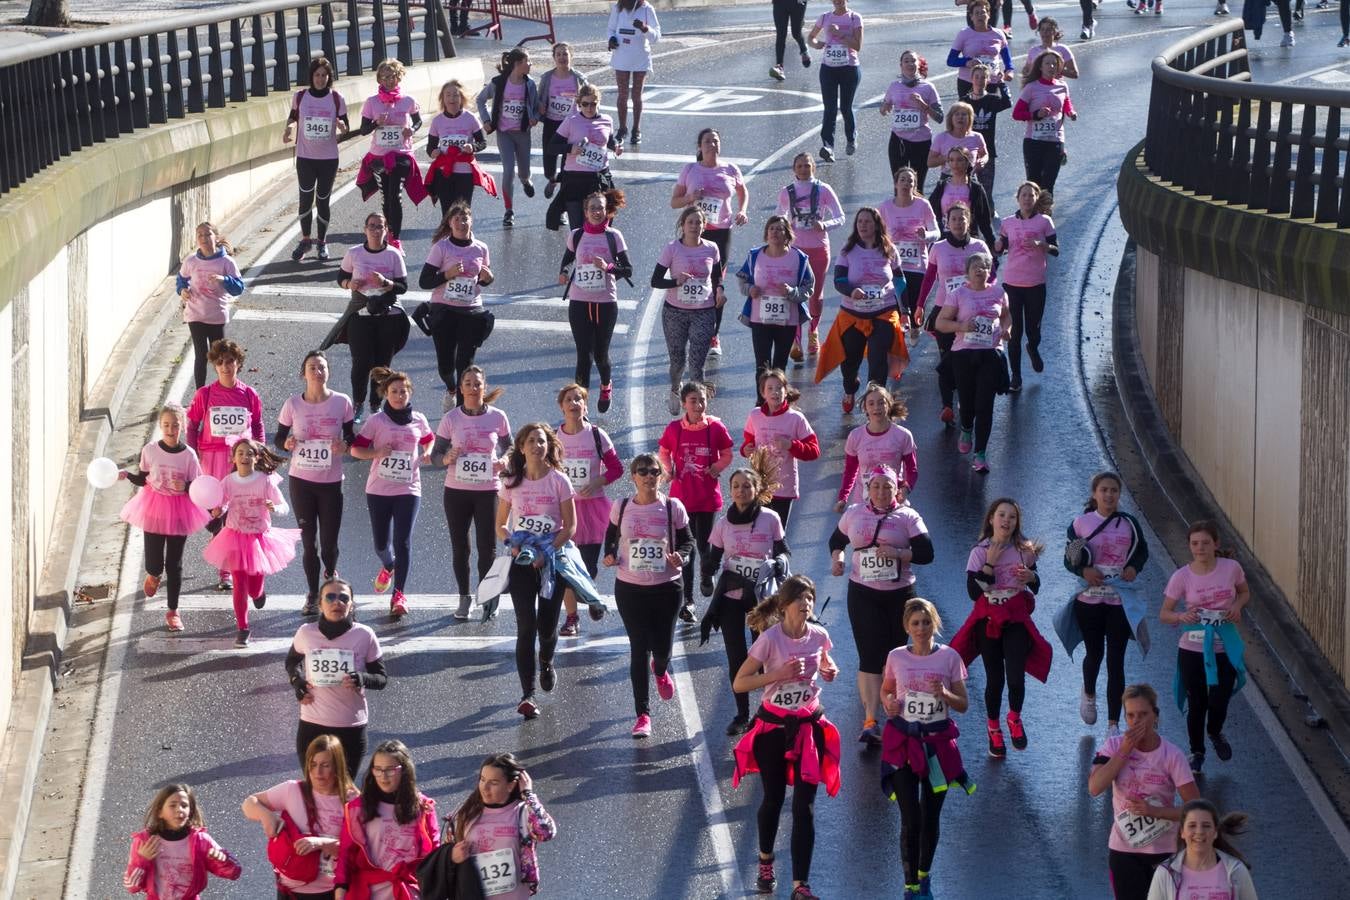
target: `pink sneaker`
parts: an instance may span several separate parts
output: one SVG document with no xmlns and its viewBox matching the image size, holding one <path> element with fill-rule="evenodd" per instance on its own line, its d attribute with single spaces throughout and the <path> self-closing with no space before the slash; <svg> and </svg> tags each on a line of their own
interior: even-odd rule
<svg viewBox="0 0 1350 900">
<path fill-rule="evenodd" d="M 389 590 L 394 576 L 393 572 L 386 568 L 381 568 L 373 583 L 374 590 L 378 593 L 383 593 Z"/>
<path fill-rule="evenodd" d="M 650 715 L 642 714 L 638 716 L 631 733 L 634 739 L 640 739 L 650 737 L 652 730 Z"/>
<path fill-rule="evenodd" d="M 391 599 L 390 614 L 395 618 L 401 618 L 408 613 L 408 608 L 407 601 L 404 595 L 401 591 L 395 590 Z"/>
<path fill-rule="evenodd" d="M 176 610 L 171 610 L 166 613 L 166 627 L 171 632 L 181 632 L 185 629 L 182 620 L 179 614 Z"/>
<path fill-rule="evenodd" d="M 961 454 L 969 453 L 972 449 L 973 445 L 973 433 L 970 431 L 962 430 L 958 442 L 958 452 Z"/>
<path fill-rule="evenodd" d="M 658 693 L 662 700 L 667 701 L 671 700 L 674 696 L 675 692 L 675 684 L 668 668 L 665 673 L 656 676 L 656 685 Z M 653 660 L 652 665 L 653 672 L 655 675 L 655 665 Z"/>
</svg>

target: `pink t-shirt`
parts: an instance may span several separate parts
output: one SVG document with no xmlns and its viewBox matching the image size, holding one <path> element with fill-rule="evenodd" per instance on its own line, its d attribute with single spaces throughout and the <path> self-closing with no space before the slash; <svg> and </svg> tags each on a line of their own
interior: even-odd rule
<svg viewBox="0 0 1350 900">
<path fill-rule="evenodd" d="M 947 160 L 947 156 L 951 149 L 958 146 L 968 149 L 972 158 L 973 169 L 979 169 L 988 158 L 988 149 L 984 136 L 973 130 L 964 136 L 958 137 L 946 131 L 938 132 L 933 137 L 930 152 L 938 153 L 942 158 L 942 171 L 946 174 L 950 174 L 950 170 Z"/>
<path fill-rule="evenodd" d="M 280 489 L 281 479 L 279 475 L 256 471 L 244 478 L 237 471 L 222 479 L 223 497 L 221 505 L 226 507 L 225 526 L 242 534 L 261 534 L 271 528 L 271 512 L 268 506 L 269 501 L 274 507 L 285 507 L 285 501 Z"/>
<path fill-rule="evenodd" d="M 498 494 L 500 499 L 510 504 L 509 529 L 513 532 L 522 531 L 534 534 L 548 534 L 556 532 L 562 528 L 562 503 L 576 494 L 567 476 L 557 470 L 551 469 L 537 481 L 524 477 L 516 487 L 509 487 L 504 479 Z"/>
<path fill-rule="evenodd" d="M 970 552 L 966 567 L 967 572 L 979 572 L 987 562 L 993 563 L 994 571 L 994 581 L 989 590 L 998 591 L 1017 591 L 1024 587 L 1016 580 L 1015 573 L 1018 566 L 1035 566 L 1037 558 L 1035 554 L 1006 545 L 996 559 L 990 560 L 988 552 L 990 540 L 984 539 L 975 545 Z"/>
<path fill-rule="evenodd" d="M 716 244 L 706 239 L 700 239 L 696 246 L 690 247 L 678 239 L 670 242 L 662 249 L 658 262 L 667 269 L 672 279 L 680 275 L 689 275 L 685 285 L 666 290 L 665 303 L 677 309 L 690 310 L 714 308 L 716 299 L 712 290 L 711 275 L 714 266 L 720 265 L 720 252 Z"/>
<path fill-rule="evenodd" d="M 859 244 L 850 249 L 841 251 L 836 260 L 836 267 L 846 267 L 850 289 L 860 288 L 867 292 L 867 297 L 861 300 L 845 294 L 841 298 L 841 307 L 852 313 L 866 317 L 884 313 L 897 307 L 892 277 L 902 271 L 898 256 L 893 249 L 889 259 L 877 248 L 869 248 Z"/>
<path fill-rule="evenodd" d="M 1207 574 L 1200 574 L 1192 570 L 1192 564 L 1184 565 L 1177 569 L 1169 579 L 1164 592 L 1166 597 L 1184 601 L 1184 611 L 1197 610 L 1209 610 L 1226 612 L 1232 608 L 1237 598 L 1237 588 L 1246 584 L 1245 575 L 1240 564 L 1235 560 L 1216 557 L 1214 570 Z M 1197 652 L 1203 652 L 1204 629 L 1189 629 L 1182 632 L 1178 646 L 1182 649 Z M 1216 636 L 1212 645 L 1215 652 L 1224 652 L 1223 641 Z"/>
<path fill-rule="evenodd" d="M 1074 55 L 1069 45 L 1057 42 L 1046 48 L 1039 39 L 1029 45 L 1027 50 L 1026 59 L 1029 64 L 1033 64 L 1037 57 L 1042 53 L 1048 50 L 1054 50 L 1060 55 L 1064 62 L 1065 68 L 1076 61 Z"/>
<path fill-rule="evenodd" d="M 790 217 L 794 232 L 793 246 L 803 250 L 821 248 L 830 249 L 829 230 L 843 225 L 844 213 L 837 195 L 830 186 L 817 180 L 815 219 L 812 219 L 811 198 L 814 183 L 796 179 L 780 191 L 776 213 Z M 826 230 L 817 229 L 813 224 L 818 221 Z"/>
<path fill-rule="evenodd" d="M 607 433 L 588 422 L 584 422 L 580 431 L 575 434 L 568 434 L 560 425 L 555 431 L 563 447 L 562 470 L 576 491 L 580 491 L 598 476 L 605 475 L 603 457 L 614 450 L 614 445 Z M 601 453 L 596 455 L 596 437 L 598 433 Z"/>
<path fill-rule="evenodd" d="M 854 33 L 862 31 L 863 25 L 860 15 L 848 10 L 843 16 L 829 11 L 818 18 L 814 26 L 821 30 L 817 38 L 826 44 L 822 58 L 822 64 L 831 67 L 854 66 L 860 65 L 857 51 L 844 42 L 853 37 Z M 837 34 L 831 31 L 831 25 L 839 27 Z"/>
<path fill-rule="evenodd" d="M 806 634 L 800 638 L 792 638 L 784 631 L 781 623 L 777 623 L 756 638 L 747 655 L 761 663 L 766 674 L 791 660 L 805 659 L 805 670 L 802 678 L 772 683 L 764 687 L 761 701 L 768 711 L 780 715 L 786 713 L 808 714 L 820 705 L 818 680 L 819 670 L 824 656 L 833 646 L 826 629 L 808 621 Z"/>
<path fill-rule="evenodd" d="M 800 319 L 800 305 L 787 299 L 786 292 L 788 286 L 796 286 L 802 263 L 801 252 L 789 247 L 783 256 L 771 257 L 766 246 L 757 253 L 753 274 L 754 285 L 764 293 L 750 303 L 750 323 L 784 326 L 797 326 Z"/>
<path fill-rule="evenodd" d="M 377 94 L 366 99 L 361 110 L 362 119 L 372 119 L 376 124 L 371 136 L 370 153 L 381 156 L 391 152 L 412 153 L 411 135 L 405 133 L 405 129 L 412 129 L 412 115 L 421 113 L 416 101 L 411 95 L 402 95 L 392 103 L 384 103 Z M 385 123 L 380 125 L 381 116 L 387 117 Z"/>
<path fill-rule="evenodd" d="M 936 262 L 937 278 L 937 289 L 935 306 L 945 306 L 951 293 L 957 286 L 965 285 L 965 267 L 967 258 L 976 252 L 989 254 L 989 247 L 979 238 L 971 238 L 965 246 L 959 248 L 954 246 L 947 240 L 939 241 L 932 245 L 930 262 Z"/>
<path fill-rule="evenodd" d="M 773 415 L 767 414 L 761 406 L 756 406 L 748 415 L 744 429 L 746 436 L 759 448 L 767 449 L 777 465 L 778 488 L 774 493 L 774 498 L 797 498 L 799 494 L 799 482 L 798 459 L 785 450 L 779 448 L 779 438 L 785 438 L 789 441 L 805 441 L 815 434 L 804 414 L 792 407 Z"/>
<path fill-rule="evenodd" d="M 965 204 L 968 208 L 972 206 L 970 184 L 958 184 L 953 181 L 948 181 L 943 189 L 940 212 L 945 220 L 947 214 L 954 205 L 959 202 Z"/>
<path fill-rule="evenodd" d="M 1002 286 L 996 283 L 987 286 L 979 292 L 968 286 L 961 286 L 949 300 L 957 309 L 956 320 L 961 323 L 973 323 L 975 330 L 957 333 L 952 347 L 954 351 L 995 349 L 1002 342 L 1002 330 L 1001 317 L 1007 309 L 1008 301 Z"/>
<path fill-rule="evenodd" d="M 695 205 L 704 212 L 706 230 L 725 229 L 731 227 L 734 217 L 731 199 L 737 187 L 745 187 L 745 181 L 739 168 L 733 164 L 721 164 L 714 166 L 706 166 L 698 161 L 684 165 L 677 179 L 677 187 L 689 193 L 701 188 L 705 194 Z"/>
<path fill-rule="evenodd" d="M 1093 566 L 1106 575 L 1118 576 L 1125 566 L 1128 559 L 1133 532 L 1128 520 L 1118 518 L 1088 541 Z M 1098 588 L 1090 588 L 1077 595 L 1077 600 L 1089 605 L 1096 604 L 1121 605 L 1121 598 L 1108 584 Z M 1103 517 L 1094 511 L 1087 511 L 1074 519 L 1073 528 L 1078 537 L 1087 538 L 1103 523 Z"/>
<path fill-rule="evenodd" d="M 732 571 L 752 580 L 756 578 L 761 562 L 773 558 L 773 545 L 785 537 L 781 520 L 776 512 L 766 507 L 762 507 L 752 523 L 733 524 L 724 516 L 719 517 L 714 524 L 709 540 L 710 545 L 724 549 L 721 570 Z M 740 588 L 728 591 L 728 596 L 740 597 Z"/>
<path fill-rule="evenodd" d="M 856 456 L 858 460 L 858 471 L 863 477 L 879 464 L 886 464 L 897 472 L 904 472 L 903 460 L 918 451 L 911 431 L 897 424 L 891 423 L 881 435 L 873 434 L 867 425 L 858 426 L 848 434 L 845 444 L 845 456 Z M 860 483 L 858 487 L 865 496 L 866 484 Z"/>
<path fill-rule="evenodd" d="M 868 503 L 860 503 L 847 507 L 836 527 L 847 537 L 852 550 L 850 564 L 850 581 L 875 590 L 895 590 L 915 584 L 916 576 L 909 564 L 877 557 L 872 546 L 875 534 L 875 543 L 895 549 L 909 549 L 913 538 L 927 534 L 926 526 L 918 512 L 908 505 L 898 506 L 885 513 L 878 512 Z"/>
<path fill-rule="evenodd" d="M 1018 103 L 1025 102 L 1033 118 L 1028 121 L 1024 137 L 1028 139 L 1062 143 L 1064 139 L 1064 129 L 1065 111 L 1069 104 L 1069 95 L 1067 87 L 1061 79 L 1050 83 L 1040 79 L 1025 85 L 1018 98 Z M 1036 118 L 1037 110 L 1048 109 L 1052 114 L 1040 119 Z"/>
<path fill-rule="evenodd" d="M 342 457 L 330 446 L 343 437 L 343 425 L 355 418 L 351 397 L 335 391 L 327 399 L 318 403 L 308 403 L 302 394 L 293 395 L 285 401 L 279 413 L 278 420 L 282 425 L 290 427 L 297 444 L 291 455 L 289 470 L 291 477 L 318 483 L 330 483 L 343 481 Z"/>
<path fill-rule="evenodd" d="M 607 147 L 613 128 L 611 119 L 602 113 L 589 118 L 574 110 L 559 126 L 556 134 L 565 138 L 574 146 L 583 142 L 593 145 L 585 155 L 569 153 L 565 159 L 563 170 L 569 172 L 581 172 L 592 173 L 607 169 L 610 155 Z"/>
<path fill-rule="evenodd" d="M 335 639 L 324 637 L 316 622 L 300 625 L 293 639 L 292 648 L 305 656 L 305 676 L 311 687 L 314 703 L 299 706 L 302 721 L 330 727 L 356 727 L 368 723 L 367 697 L 364 688 L 353 692 L 344 682 L 346 674 L 366 671 L 368 663 L 380 660 L 382 655 L 377 636 L 367 625 L 357 623 Z"/>
<path fill-rule="evenodd" d="M 436 115 L 432 120 L 429 127 L 429 136 L 437 138 L 439 151 L 444 153 L 450 146 L 471 144 L 473 135 L 482 129 L 482 124 L 475 115 L 464 107 L 457 115 L 452 117 L 442 112 Z M 461 161 L 453 164 L 453 173 L 469 174 L 472 170 L 470 163 Z"/>
<path fill-rule="evenodd" d="M 927 234 L 938 231 L 937 219 L 929 202 L 924 197 L 916 196 L 908 207 L 900 207 L 893 198 L 881 203 L 878 208 L 884 226 L 895 247 L 903 271 L 921 273 L 925 271 L 928 263 L 929 249 Z"/>
<path fill-rule="evenodd" d="M 578 80 L 575 74 L 560 77 L 555 72 L 550 80 L 547 96 L 544 100 L 545 105 L 544 113 L 547 118 L 556 122 L 560 122 L 564 120 L 574 111 L 576 94 L 579 89 Z"/>
<path fill-rule="evenodd" d="M 464 265 L 463 273 L 434 288 L 431 294 L 431 301 L 459 308 L 481 308 L 483 304 L 479 274 L 482 269 L 491 267 L 490 253 L 486 244 L 476 238 L 463 247 L 447 237 L 433 244 L 425 263 L 443 272 L 460 262 Z"/>
<path fill-rule="evenodd" d="M 450 441 L 451 449 L 459 449 L 460 453 L 453 465 L 447 467 L 444 486 L 448 489 L 498 492 L 501 485 L 496 469 L 500 439 L 510 439 L 512 434 L 508 418 L 504 411 L 487 404 L 480 415 L 469 415 L 460 407 L 456 407 L 442 417 L 436 428 L 436 436 Z"/>
<path fill-rule="evenodd" d="M 406 824 L 400 824 L 395 817 L 393 804 L 381 802 L 378 806 L 378 815 L 363 824 L 368 852 L 372 863 L 378 868 L 389 870 L 400 863 L 418 861 L 418 830 L 420 826 L 421 816 Z M 370 900 L 395 900 L 392 888 L 388 883 L 371 885 Z M 414 900 L 420 900 L 420 892 L 414 892 Z"/>
<path fill-rule="evenodd" d="M 386 246 L 380 250 L 372 252 L 363 245 L 355 245 L 347 249 L 340 265 L 342 271 L 350 274 L 354 280 L 365 281 L 377 273 L 391 281 L 407 277 L 406 261 L 401 249 L 391 246 Z M 388 290 L 372 283 L 361 288 L 358 292 L 366 296 L 381 296 Z M 396 315 L 404 313 L 401 301 L 396 299 L 386 315 Z M 365 316 L 370 314 L 363 306 L 356 315 Z"/>
<path fill-rule="evenodd" d="M 184 445 L 176 452 L 165 451 L 156 441 L 144 445 L 140 455 L 139 468 L 147 474 L 146 487 L 165 495 L 180 495 L 186 493 L 188 484 L 202 473 L 198 457 L 192 449 Z"/>
<path fill-rule="evenodd" d="M 235 262 L 228 253 L 222 252 L 210 258 L 202 258 L 198 253 L 194 253 L 184 259 L 178 274 L 189 281 L 188 296 L 183 312 L 183 321 L 222 325 L 228 322 L 228 305 L 230 296 L 223 282 L 217 281 L 213 276 L 218 275 L 240 279 L 241 274 Z"/>
<path fill-rule="evenodd" d="M 991 27 L 984 31 L 978 31 L 968 26 L 957 33 L 953 41 L 952 48 L 973 61 L 983 61 L 990 67 L 990 80 L 1000 77 L 1003 69 L 1001 54 L 1007 43 L 1005 36 L 999 29 Z M 971 81 L 971 62 L 959 68 L 957 79 Z"/>
<path fill-rule="evenodd" d="M 678 580 L 682 577 L 682 568 L 667 565 L 665 555 L 675 549 L 671 542 L 675 532 L 688 526 L 688 515 L 679 500 L 659 496 L 656 502 L 640 506 L 632 497 L 625 503 L 615 503 L 610 507 L 609 522 L 619 527 L 617 579 L 626 583 L 645 586 L 657 585 Z"/>
<path fill-rule="evenodd" d="M 518 132 L 522 130 L 523 123 L 526 118 L 525 102 L 526 92 L 526 86 L 524 81 L 518 84 L 514 83 L 508 77 L 502 90 L 502 103 L 498 121 L 498 130 L 506 132 Z"/>
<path fill-rule="evenodd" d="M 338 796 L 313 793 L 316 818 L 313 832 L 311 830 L 300 781 L 292 780 L 277 785 L 263 792 L 265 804 L 275 812 L 286 812 L 302 833 L 337 839 L 341 832 L 345 802 Z M 320 856 L 319 876 L 313 881 L 305 882 L 279 876 L 280 885 L 303 894 L 315 894 L 333 890 L 334 884 L 336 851 L 334 847 L 334 854 Z"/>
<path fill-rule="evenodd" d="M 412 412 L 412 421 L 407 425 L 397 425 L 383 410 L 371 416 L 363 423 L 357 438 L 358 445 L 372 447 L 376 450 L 390 449 L 389 455 L 371 462 L 365 492 L 378 496 L 421 496 L 420 469 L 422 453 L 434 440 L 433 433 L 426 417 L 418 412 Z"/>
<path fill-rule="evenodd" d="M 617 277 L 611 272 L 601 271 L 596 267 L 597 262 L 610 266 L 617 263 L 610 251 L 610 242 L 605 233 L 593 233 L 582 227 L 579 240 L 574 240 L 577 232 L 568 232 L 567 247 L 575 252 L 575 263 L 569 295 L 569 300 L 589 302 L 617 302 Z M 616 253 L 623 253 L 628 249 L 621 232 L 611 227 L 607 232 L 614 235 Z"/>
<path fill-rule="evenodd" d="M 198 451 L 223 450 L 232 445 L 241 437 L 251 437 L 257 441 L 263 438 L 262 414 L 260 397 L 252 387 L 240 382 L 228 388 L 217 382 L 209 383 L 196 391 L 187 413 L 188 421 L 203 424 L 197 444 Z"/>
<path fill-rule="evenodd" d="M 164 839 L 161 835 L 160 850 L 154 861 L 154 876 L 157 895 L 164 900 L 197 900 L 198 895 L 188 893 L 194 877 L 194 868 L 191 849 L 192 841 L 190 836 L 175 840 Z"/>
<path fill-rule="evenodd" d="M 1176 900 L 1234 900 L 1232 886 L 1226 866 L 1221 861 L 1207 870 L 1194 870 L 1183 864 L 1181 870 L 1181 882 L 1176 894 Z"/>
<path fill-rule="evenodd" d="M 480 814 L 470 825 L 464 838 L 472 843 L 473 863 L 478 869 L 487 896 L 495 900 L 529 900 L 531 894 L 528 886 L 521 881 L 520 852 L 521 841 L 520 828 L 523 802 L 514 802 L 498 808 L 485 807 Z"/>
<path fill-rule="evenodd" d="M 888 88 L 881 103 L 890 103 L 893 108 L 888 119 L 892 133 L 902 140 L 920 143 L 931 139 L 933 134 L 928 124 L 929 116 L 911 100 L 916 94 L 931 107 L 939 104 L 939 97 L 933 85 L 926 81 L 921 80 L 912 86 L 905 84 L 903 80 L 895 79 Z"/>
<path fill-rule="evenodd" d="M 1158 806 L 1172 806 L 1179 787 L 1195 782 L 1183 750 L 1161 737 L 1159 746 L 1151 751 L 1133 750 L 1112 784 L 1113 818 L 1124 811 L 1129 800 L 1144 800 Z M 1109 849 L 1121 852 L 1143 854 L 1173 854 L 1177 848 L 1177 824 L 1172 822 L 1153 840 L 1140 846 L 1130 846 L 1117 819 L 1112 825 L 1108 842 Z M 1122 736 L 1111 736 L 1095 755 L 1110 758 L 1118 757 Z"/>
<path fill-rule="evenodd" d="M 709 474 L 708 469 L 724 451 L 733 447 L 732 437 L 720 420 L 712 416 L 705 416 L 704 427 L 696 428 L 688 425 L 683 417 L 668 424 L 659 442 L 659 446 L 670 454 L 673 473 L 671 496 L 681 500 L 689 512 L 719 512 L 723 506 L 720 481 Z"/>
<path fill-rule="evenodd" d="M 348 114 L 345 100 L 337 90 L 329 89 L 324 96 L 316 97 L 307 88 L 293 96 L 292 107 L 297 113 L 296 142 L 296 155 L 301 158 L 330 160 L 338 158 L 337 132 L 337 119 Z"/>
<path fill-rule="evenodd" d="M 1019 212 L 1013 216 L 1001 218 L 999 233 L 1005 239 L 1008 256 L 1000 272 L 1000 279 L 1007 284 L 1020 287 L 1031 287 L 1044 284 L 1046 280 L 1048 250 L 1024 246 L 1031 241 L 1043 241 L 1056 234 L 1054 223 L 1045 215 L 1036 213 L 1024 220 Z"/>
<path fill-rule="evenodd" d="M 945 689 L 951 691 L 955 684 L 966 681 L 968 673 L 959 653 L 946 644 L 935 644 L 929 654 L 921 656 L 914 653 L 909 645 L 902 645 L 889 651 L 883 670 L 883 677 L 894 681 L 896 696 L 902 710 L 901 717 L 911 720 L 923 717 L 931 721 L 950 717 L 944 702 L 940 708 L 930 704 L 925 708 L 908 708 L 906 701 L 912 695 L 932 695 L 930 681 L 935 676 L 940 678 Z"/>
</svg>

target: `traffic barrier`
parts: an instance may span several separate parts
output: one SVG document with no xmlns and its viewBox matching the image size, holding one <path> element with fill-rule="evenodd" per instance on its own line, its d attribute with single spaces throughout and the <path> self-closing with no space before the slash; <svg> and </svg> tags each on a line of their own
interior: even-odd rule
<svg viewBox="0 0 1350 900">
<path fill-rule="evenodd" d="M 545 27 L 546 32 L 526 37 L 517 42 L 516 46 L 522 46 L 530 41 L 543 40 L 552 43 L 556 40 L 550 0 L 445 0 L 445 6 L 451 22 L 453 34 L 485 35 L 498 40 L 502 39 L 501 23 L 503 19 L 537 23 Z"/>
</svg>

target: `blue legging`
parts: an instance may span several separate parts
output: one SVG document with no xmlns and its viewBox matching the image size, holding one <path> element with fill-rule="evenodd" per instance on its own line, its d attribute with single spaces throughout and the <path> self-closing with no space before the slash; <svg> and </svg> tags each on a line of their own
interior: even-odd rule
<svg viewBox="0 0 1350 900">
<path fill-rule="evenodd" d="M 855 95 L 861 80 L 860 66 L 822 66 L 818 69 L 824 107 L 821 132 L 822 144 L 832 149 L 834 145 L 836 116 L 842 110 L 845 136 L 850 142 L 855 140 L 856 132 L 853 104 Z"/>
<path fill-rule="evenodd" d="M 420 497 L 413 495 L 385 496 L 366 493 L 375 551 L 383 566 L 394 571 L 394 588 L 400 592 L 404 590 L 409 572 L 411 559 L 411 536 L 420 504 Z"/>
</svg>

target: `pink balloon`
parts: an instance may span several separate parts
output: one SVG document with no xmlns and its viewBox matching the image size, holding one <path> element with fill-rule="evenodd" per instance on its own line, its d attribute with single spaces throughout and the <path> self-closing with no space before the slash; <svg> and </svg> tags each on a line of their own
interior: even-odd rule
<svg viewBox="0 0 1350 900">
<path fill-rule="evenodd" d="M 218 507 L 223 499 L 223 488 L 220 480 L 210 475 L 202 474 L 192 481 L 189 490 L 190 499 L 199 507 L 207 510 Z"/>
</svg>

